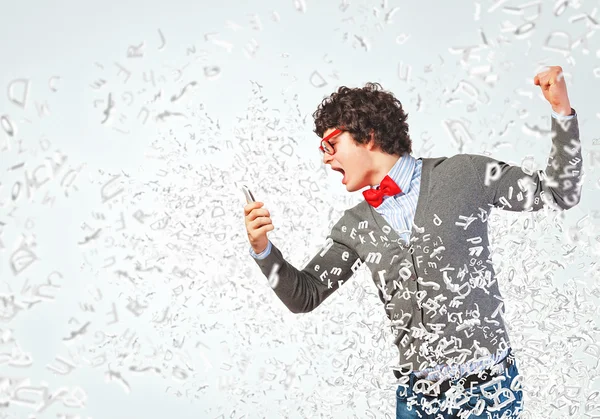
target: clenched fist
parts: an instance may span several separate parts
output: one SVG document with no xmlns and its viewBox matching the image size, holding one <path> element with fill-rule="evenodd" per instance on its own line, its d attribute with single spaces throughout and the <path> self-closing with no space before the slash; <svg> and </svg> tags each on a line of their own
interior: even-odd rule
<svg viewBox="0 0 600 419">
<path fill-rule="evenodd" d="M 548 69 L 537 74 L 534 78 L 534 84 L 539 85 L 545 98 L 551 105 L 554 111 L 562 115 L 571 115 L 571 107 L 567 92 L 567 90 L 562 68 L 559 66 L 550 66 Z"/>
<path fill-rule="evenodd" d="M 264 208 L 260 208 L 265 204 L 257 201 L 248 204 L 244 206 L 245 222 L 249 241 L 255 253 L 259 254 L 267 248 L 268 244 L 267 232 L 272 231 L 274 227 L 271 221 L 270 214 L 268 210 Z"/>
</svg>

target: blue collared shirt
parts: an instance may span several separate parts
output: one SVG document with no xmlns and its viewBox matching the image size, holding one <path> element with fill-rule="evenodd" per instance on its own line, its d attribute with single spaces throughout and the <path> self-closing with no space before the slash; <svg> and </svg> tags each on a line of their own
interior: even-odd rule
<svg viewBox="0 0 600 419">
<path fill-rule="evenodd" d="M 387 175 L 400 187 L 402 192 L 393 196 L 384 196 L 383 201 L 375 210 L 382 216 L 407 244 L 409 243 L 411 229 L 415 213 L 420 190 L 421 178 L 422 161 L 415 158 L 406 152 L 402 157 L 398 159 Z M 376 184 L 373 188 L 378 189 L 380 184 Z"/>
</svg>

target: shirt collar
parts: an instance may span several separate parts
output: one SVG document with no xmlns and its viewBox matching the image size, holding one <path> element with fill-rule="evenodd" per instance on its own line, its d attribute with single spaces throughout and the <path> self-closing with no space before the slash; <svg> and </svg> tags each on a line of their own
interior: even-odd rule
<svg viewBox="0 0 600 419">
<path fill-rule="evenodd" d="M 399 186 L 403 193 L 407 193 L 410 189 L 410 186 L 416 164 L 416 159 L 408 153 L 406 153 L 398 159 L 394 165 L 387 174 Z M 373 186 L 376 190 L 380 184 L 378 184 Z"/>
</svg>

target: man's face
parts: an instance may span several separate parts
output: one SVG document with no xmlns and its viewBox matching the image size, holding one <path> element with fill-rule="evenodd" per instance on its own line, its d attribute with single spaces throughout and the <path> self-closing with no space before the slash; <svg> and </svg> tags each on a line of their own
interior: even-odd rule
<svg viewBox="0 0 600 419">
<path fill-rule="evenodd" d="M 368 181 L 369 165 L 371 161 L 371 152 L 368 144 L 356 144 L 350 133 L 344 131 L 328 140 L 335 150 L 333 156 L 326 153 L 323 156 L 323 162 L 330 165 L 332 169 L 336 169 L 343 170 L 342 182 L 346 187 L 347 191 L 352 192 L 357 191 L 369 185 Z M 327 137 L 336 128 L 330 128 L 325 131 L 323 137 Z"/>
</svg>

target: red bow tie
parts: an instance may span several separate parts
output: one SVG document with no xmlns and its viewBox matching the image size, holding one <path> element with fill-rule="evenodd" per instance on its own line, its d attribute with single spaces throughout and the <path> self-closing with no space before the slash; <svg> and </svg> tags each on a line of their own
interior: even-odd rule
<svg viewBox="0 0 600 419">
<path fill-rule="evenodd" d="M 393 196 L 403 191 L 401 189 L 387 174 L 382 181 L 378 189 L 369 189 L 362 192 L 367 202 L 371 205 L 376 208 L 383 202 L 383 196 Z"/>
</svg>

